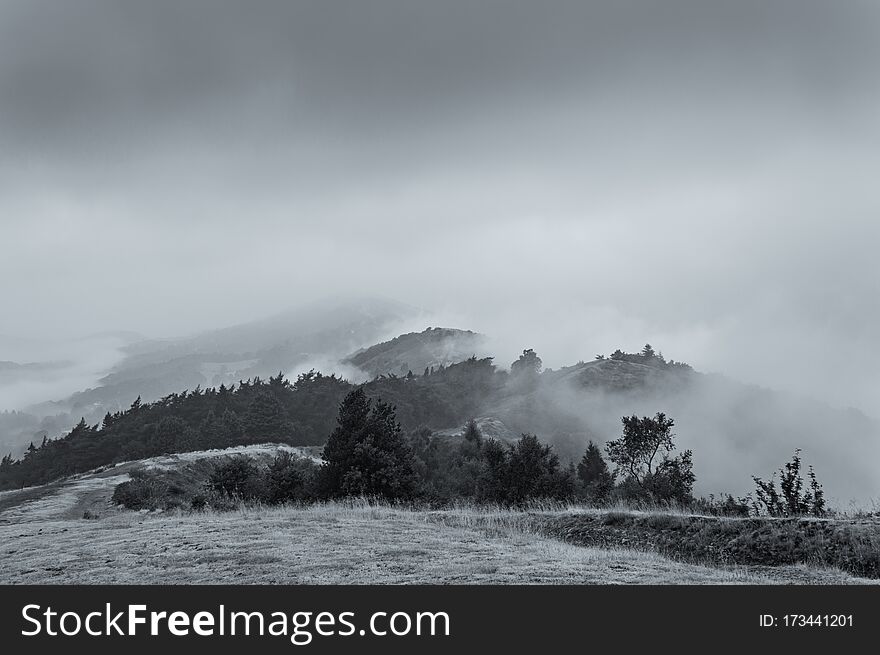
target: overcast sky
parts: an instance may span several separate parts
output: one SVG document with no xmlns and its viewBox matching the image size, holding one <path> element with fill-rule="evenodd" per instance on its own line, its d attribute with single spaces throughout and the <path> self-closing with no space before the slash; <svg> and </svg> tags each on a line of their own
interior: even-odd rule
<svg viewBox="0 0 880 655">
<path fill-rule="evenodd" d="M 260 317 L 307 300 L 344 292 L 378 294 L 438 311 L 445 319 L 537 349 L 552 367 L 650 341 L 668 356 L 747 381 L 821 396 L 874 413 L 880 390 L 880 214 L 880 2 L 675 0 L 631 2 L 433 1 L 87 1 L 0 0 L 0 335 L 55 337 L 126 328 L 152 336 L 180 334 Z"/>
</svg>

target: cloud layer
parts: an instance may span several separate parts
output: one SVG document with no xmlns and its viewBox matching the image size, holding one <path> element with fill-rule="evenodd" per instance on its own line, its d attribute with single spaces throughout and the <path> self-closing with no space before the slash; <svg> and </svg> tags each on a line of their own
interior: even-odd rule
<svg viewBox="0 0 880 655">
<path fill-rule="evenodd" d="M 60 337 L 124 328 L 162 336 L 235 323 L 314 298 L 341 293 L 376 293 L 435 309 L 458 325 L 500 336 L 508 353 L 534 346 L 551 367 L 651 341 L 667 355 L 753 382 L 810 393 L 873 413 L 880 382 L 877 250 L 880 243 L 880 199 L 873 176 L 880 161 L 880 9 L 876 3 L 744 2 L 500 2 L 158 2 L 140 3 L 9 0 L 0 3 L 0 273 L 2 288 L 0 334 Z"/>
</svg>

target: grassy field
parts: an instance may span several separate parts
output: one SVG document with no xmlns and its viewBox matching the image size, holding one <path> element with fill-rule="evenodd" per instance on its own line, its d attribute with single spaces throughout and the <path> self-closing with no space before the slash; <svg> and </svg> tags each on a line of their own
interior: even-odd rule
<svg viewBox="0 0 880 655">
<path fill-rule="evenodd" d="M 602 584 L 857 583 L 861 581 L 838 571 L 806 566 L 768 567 L 710 567 L 674 561 L 655 553 L 618 548 L 597 548 L 574 545 L 524 529 L 525 521 L 511 520 L 516 513 L 477 513 L 473 511 L 419 512 L 372 506 L 323 505 L 306 508 L 247 509 L 233 512 L 178 515 L 146 515 L 118 512 L 97 520 L 43 520 L 0 525 L 3 553 L 0 583 L 144 583 L 167 584 L 199 583 L 372 584 L 467 584 L 471 583 Z"/>
<path fill-rule="evenodd" d="M 299 507 L 245 507 L 229 512 L 132 512 L 110 503 L 113 488 L 138 468 L 178 469 L 202 457 L 217 457 L 217 451 L 121 464 L 44 486 L 0 493 L 0 583 L 126 583 L 159 584 L 213 583 L 404 584 L 776 584 L 848 584 L 877 583 L 873 562 L 880 561 L 880 528 L 875 520 L 809 521 L 702 517 L 667 511 L 644 512 L 536 506 L 531 512 L 469 507 L 439 511 L 416 510 L 359 503 L 333 503 Z M 251 456 L 270 456 L 274 446 L 247 447 Z M 873 581 L 858 577 L 863 570 Z"/>
</svg>

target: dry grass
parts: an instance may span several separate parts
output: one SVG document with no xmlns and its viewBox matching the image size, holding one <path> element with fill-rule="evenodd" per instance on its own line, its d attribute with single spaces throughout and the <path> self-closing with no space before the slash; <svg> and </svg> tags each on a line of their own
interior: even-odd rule
<svg viewBox="0 0 880 655">
<path fill-rule="evenodd" d="M 875 520 L 797 518 L 739 518 L 692 516 L 660 513 L 642 514 L 620 511 L 595 514 L 562 513 L 540 515 L 540 530 L 545 534 L 577 545 L 599 547 L 622 545 L 642 550 L 651 550 L 680 560 L 712 565 L 733 564 L 753 566 L 777 566 L 809 563 L 822 567 L 834 567 L 857 576 L 880 578 L 880 524 Z"/>
<path fill-rule="evenodd" d="M 546 537 L 532 530 L 528 513 L 465 509 L 442 512 L 418 512 L 366 503 L 336 503 L 297 508 L 246 507 L 230 513 L 142 515 L 123 512 L 97 521 L 61 520 L 0 525 L 0 539 L 4 545 L 0 583 L 129 583 L 438 584 L 634 584 L 717 584 L 793 582 L 834 583 L 856 581 L 840 573 L 805 567 L 785 567 L 756 571 L 744 567 L 720 569 L 672 561 L 656 554 L 623 549 L 602 549 L 577 546 Z"/>
</svg>

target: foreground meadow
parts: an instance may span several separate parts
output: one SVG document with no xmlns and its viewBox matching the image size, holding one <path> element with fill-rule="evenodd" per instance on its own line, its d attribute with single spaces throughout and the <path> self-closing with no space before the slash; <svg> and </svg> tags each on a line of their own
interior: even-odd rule
<svg viewBox="0 0 880 655">
<path fill-rule="evenodd" d="M 96 520 L 52 518 L 0 524 L 3 555 L 0 576 L 1 583 L 186 584 L 542 584 L 771 584 L 775 583 L 828 584 L 868 582 L 833 569 L 802 565 L 772 567 L 746 566 L 714 567 L 671 560 L 656 553 L 616 547 L 600 548 L 569 543 L 535 531 L 534 513 L 464 509 L 435 512 L 416 511 L 363 504 L 328 504 L 308 507 L 248 508 L 222 513 L 141 514 L 116 510 Z"/>
</svg>

